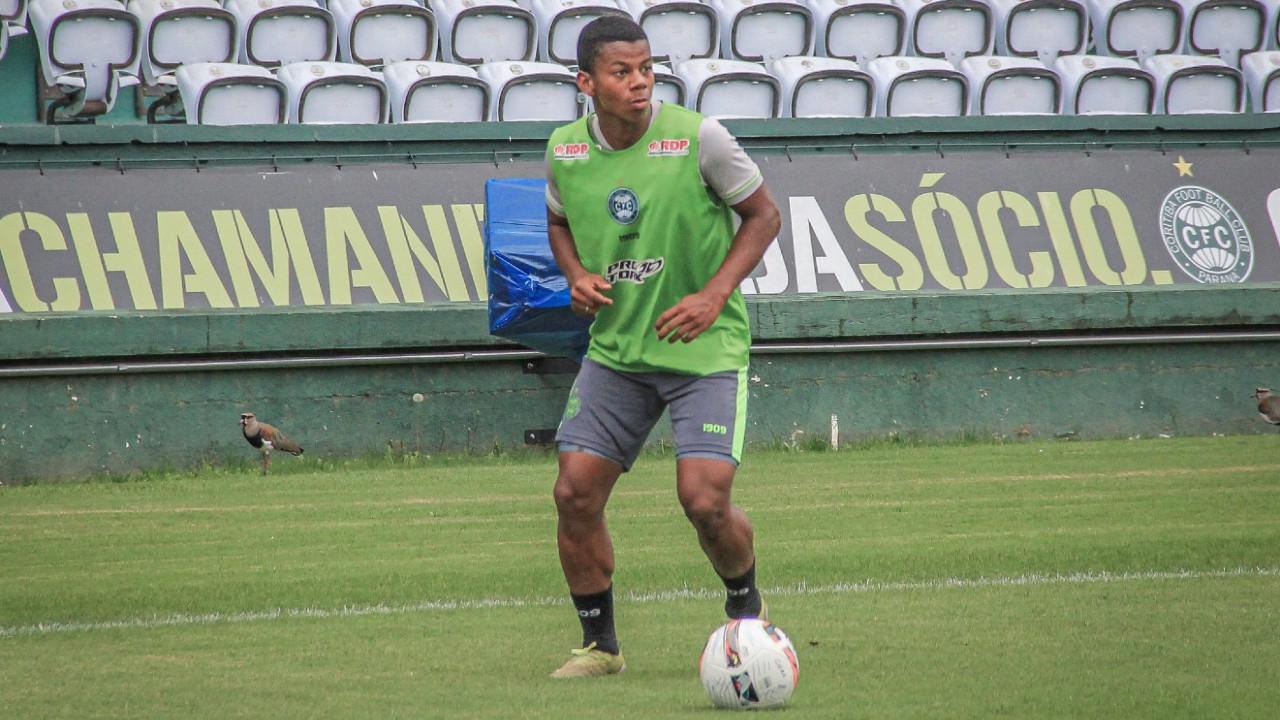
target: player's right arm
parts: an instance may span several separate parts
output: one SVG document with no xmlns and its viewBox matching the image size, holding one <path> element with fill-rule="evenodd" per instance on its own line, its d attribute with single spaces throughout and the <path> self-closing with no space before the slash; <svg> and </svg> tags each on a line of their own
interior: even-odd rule
<svg viewBox="0 0 1280 720">
<path fill-rule="evenodd" d="M 573 235 L 566 218 L 559 215 L 549 209 L 547 214 L 548 226 L 548 237 L 552 253 L 561 272 L 566 277 L 571 293 L 571 309 L 579 314 L 593 316 L 602 305 L 612 304 L 612 300 L 603 293 L 612 287 L 603 276 L 588 270 L 582 263 L 578 253 Z"/>
<path fill-rule="evenodd" d="M 551 167 L 552 157 L 548 150 L 545 167 L 548 238 L 553 256 L 562 274 L 566 277 L 571 293 L 571 309 L 578 314 L 594 316 L 600 306 L 613 303 L 603 292 L 612 288 L 603 276 L 591 272 L 583 265 L 561 201 L 558 185 Z"/>
</svg>

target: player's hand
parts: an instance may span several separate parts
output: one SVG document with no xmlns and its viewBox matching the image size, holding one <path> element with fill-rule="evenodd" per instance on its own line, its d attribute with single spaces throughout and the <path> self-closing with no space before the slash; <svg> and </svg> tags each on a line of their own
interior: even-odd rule
<svg viewBox="0 0 1280 720">
<path fill-rule="evenodd" d="M 577 314 L 587 317 L 594 317 L 602 305 L 612 304 L 613 300 L 602 293 L 612 289 L 612 285 L 601 275 L 588 273 L 580 276 L 573 281 L 570 287 L 571 297 L 571 310 Z"/>
<path fill-rule="evenodd" d="M 671 343 L 678 341 L 688 343 L 697 338 L 715 322 L 721 312 L 724 302 L 709 292 L 704 291 L 686 296 L 677 304 L 663 313 L 654 324 L 659 339 L 664 339 Z"/>
</svg>

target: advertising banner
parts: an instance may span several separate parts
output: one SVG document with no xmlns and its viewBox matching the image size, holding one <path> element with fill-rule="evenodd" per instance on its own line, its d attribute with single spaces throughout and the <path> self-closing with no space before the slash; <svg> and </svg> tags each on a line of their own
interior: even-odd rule
<svg viewBox="0 0 1280 720">
<path fill-rule="evenodd" d="M 1280 281 L 1280 152 L 1206 147 L 1173 152 L 1066 149 L 1050 151 L 859 154 L 850 150 L 757 159 L 783 214 L 783 231 L 742 290 L 767 295 L 824 292 L 1070 288 Z M 292 166 L 276 168 L 0 170 L 0 313 L 52 313 L 91 310 L 215 309 L 484 301 L 487 297 L 483 240 L 485 182 L 492 177 L 543 177 L 541 162 Z"/>
</svg>

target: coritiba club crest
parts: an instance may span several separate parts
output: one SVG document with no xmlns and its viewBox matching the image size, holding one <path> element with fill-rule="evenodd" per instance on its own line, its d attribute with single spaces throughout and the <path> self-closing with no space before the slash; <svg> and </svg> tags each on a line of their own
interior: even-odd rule
<svg viewBox="0 0 1280 720">
<path fill-rule="evenodd" d="M 1187 275 L 1201 283 L 1240 283 L 1247 279 L 1253 267 L 1254 253 L 1250 234 L 1240 215 L 1224 198 L 1210 190 L 1197 186 L 1182 186 L 1171 191 L 1164 200 L 1160 212 L 1160 228 L 1162 239 L 1169 254 Z"/>
<path fill-rule="evenodd" d="M 640 211 L 638 198 L 635 192 L 625 187 L 620 187 L 611 192 L 607 200 L 609 214 L 618 224 L 629 225 L 635 221 Z"/>
</svg>

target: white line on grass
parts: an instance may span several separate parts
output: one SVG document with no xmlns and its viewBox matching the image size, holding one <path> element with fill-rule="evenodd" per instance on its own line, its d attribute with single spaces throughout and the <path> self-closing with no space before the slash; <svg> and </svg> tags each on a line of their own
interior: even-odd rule
<svg viewBox="0 0 1280 720">
<path fill-rule="evenodd" d="M 335 608 L 279 608 L 261 611 L 226 613 L 157 615 L 112 621 L 55 622 L 0 628 L 0 637 L 36 636 L 57 633 L 119 629 L 146 629 L 162 627 L 236 623 L 295 618 L 315 618 L 319 619 L 494 608 L 543 607 L 566 603 L 564 597 L 521 598 L 513 597 L 470 600 L 439 600 L 393 605 L 384 604 L 347 606 Z M 1251 576 L 1280 577 L 1280 567 L 1238 567 L 1204 571 L 1190 570 L 1124 572 L 1084 572 L 1064 574 L 1047 574 L 1035 573 L 1012 576 L 965 578 L 945 578 L 929 580 L 889 582 L 864 581 L 823 584 L 800 583 L 763 589 L 764 594 L 771 596 L 851 594 L 855 593 L 1082 584 L 1224 578 Z M 722 597 L 721 589 L 687 588 L 641 593 L 627 593 L 623 598 L 629 602 L 660 602 L 684 599 L 704 599 Z"/>
</svg>

